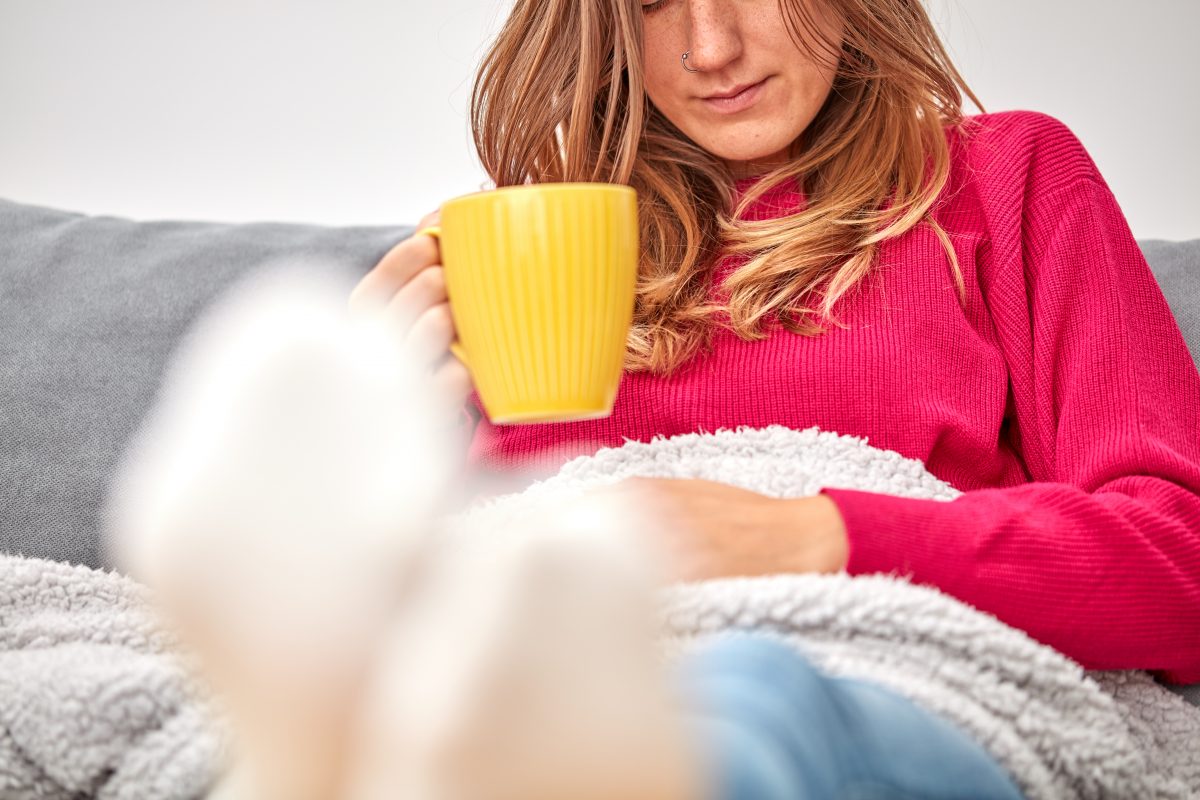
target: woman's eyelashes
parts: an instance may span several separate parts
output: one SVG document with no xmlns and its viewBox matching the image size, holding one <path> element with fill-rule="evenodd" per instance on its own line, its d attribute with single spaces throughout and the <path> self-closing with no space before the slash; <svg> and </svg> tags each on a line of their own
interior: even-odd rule
<svg viewBox="0 0 1200 800">
<path fill-rule="evenodd" d="M 642 9 L 644 13 L 652 13 L 661 9 L 671 2 L 671 0 L 656 0 L 653 2 L 642 2 Z"/>
</svg>

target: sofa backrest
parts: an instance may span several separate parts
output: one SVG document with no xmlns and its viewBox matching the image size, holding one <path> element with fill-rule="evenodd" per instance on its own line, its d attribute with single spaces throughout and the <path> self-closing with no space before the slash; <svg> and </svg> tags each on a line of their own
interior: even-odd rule
<svg viewBox="0 0 1200 800">
<path fill-rule="evenodd" d="M 151 405 L 166 362 L 180 337 L 203 308 L 241 275 L 275 260 L 313 262 L 358 275 L 365 274 L 397 242 L 413 232 L 410 227 L 327 227 L 273 223 L 233 224 L 186 222 L 142 222 L 84 215 L 0 200 L 0 550 L 102 567 L 99 517 L 109 476 L 125 444 Z M 1200 242 L 1143 242 L 1143 247 L 1195 358 L 1200 355 Z"/>
<path fill-rule="evenodd" d="M 1200 367 L 1200 239 L 1183 242 L 1173 242 L 1157 240 L 1145 240 L 1138 242 L 1170 306 L 1194 360 Z"/>
<path fill-rule="evenodd" d="M 126 443 L 149 409 L 171 352 L 201 310 L 240 277 L 277 259 L 366 274 L 395 243 L 413 231 L 406 227 L 327 227 L 273 223 L 231 224 L 188 222 L 144 222 L 84 215 L 0 200 L 0 551 L 105 567 L 99 543 L 100 515 L 110 475 Z"/>
</svg>

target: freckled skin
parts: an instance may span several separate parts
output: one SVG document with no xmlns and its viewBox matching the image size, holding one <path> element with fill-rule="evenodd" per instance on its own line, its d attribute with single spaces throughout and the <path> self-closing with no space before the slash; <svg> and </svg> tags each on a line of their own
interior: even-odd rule
<svg viewBox="0 0 1200 800">
<path fill-rule="evenodd" d="M 652 103 L 696 144 L 727 162 L 737 178 L 758 174 L 786 159 L 790 146 L 812 122 L 830 93 L 838 62 L 827 44 L 815 41 L 810 45 L 819 60 L 792 41 L 777 0 L 666 0 L 654 6 L 644 5 L 643 46 L 646 91 Z M 701 98 L 769 77 L 755 106 L 729 116 L 712 110 Z M 814 3 L 811 13 L 827 43 L 842 41 L 843 22 L 822 3 Z M 698 72 L 686 71 L 680 57 L 689 50 L 688 66 Z"/>
</svg>

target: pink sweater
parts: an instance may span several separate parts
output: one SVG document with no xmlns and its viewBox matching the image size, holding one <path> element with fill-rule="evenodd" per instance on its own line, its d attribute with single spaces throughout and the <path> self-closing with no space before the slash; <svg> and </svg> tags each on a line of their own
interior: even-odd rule
<svg viewBox="0 0 1200 800">
<path fill-rule="evenodd" d="M 895 573 L 937 587 L 1050 645 L 1090 669 L 1149 668 L 1173 682 L 1200 682 L 1200 376 L 1175 321 L 1118 205 L 1083 146 L 1065 125 L 1041 113 L 1011 112 L 973 117 L 972 138 L 965 144 L 952 137 L 953 172 L 935 213 L 956 247 L 968 293 L 965 311 L 959 304 L 949 262 L 936 235 L 924 226 L 881 248 L 879 286 L 838 307 L 848 328 L 805 339 L 777 328 L 769 339 L 751 344 L 722 329 L 713 348 L 667 378 L 627 372 L 610 418 L 570 423 L 494 426 L 482 418 L 471 441 L 468 465 L 485 473 L 516 467 L 546 475 L 573 456 L 635 440 L 722 428 L 779 424 L 798 430 L 818 426 L 924 462 L 930 472 L 965 493 L 950 503 L 826 486 L 848 526 L 850 574 Z M 795 187 L 779 186 L 749 213 L 762 219 L 805 202 Z M 715 290 L 732 261 L 718 269 Z"/>
</svg>

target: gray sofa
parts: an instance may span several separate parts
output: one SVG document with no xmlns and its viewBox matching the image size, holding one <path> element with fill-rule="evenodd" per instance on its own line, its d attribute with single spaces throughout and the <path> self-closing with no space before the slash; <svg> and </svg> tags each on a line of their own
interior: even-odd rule
<svg viewBox="0 0 1200 800">
<path fill-rule="evenodd" d="M 364 274 L 398 241 L 412 233 L 412 227 L 326 227 L 272 223 L 228 224 L 185 222 L 142 222 L 84 215 L 0 200 L 0 550 L 98 567 L 106 566 L 98 541 L 99 515 L 108 477 L 124 445 L 152 401 L 163 368 L 180 335 L 212 298 L 240 276 L 273 260 L 313 262 L 344 273 Z M 1146 241 L 1141 244 L 1194 356 L 1200 363 L 1200 240 L 1182 243 Z"/>
<path fill-rule="evenodd" d="M 122 448 L 149 407 L 169 354 L 201 309 L 240 276 L 277 259 L 309 262 L 335 270 L 366 273 L 395 243 L 413 232 L 409 227 L 339 228 L 269 223 L 235 225 L 191 222 L 138 222 L 108 217 L 94 217 L 0 200 L 0 550 L 94 566 L 106 566 L 98 542 L 100 508 L 109 475 Z"/>
</svg>

